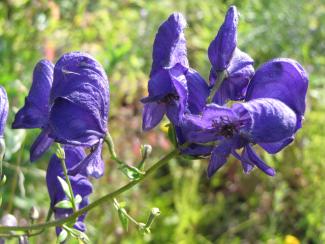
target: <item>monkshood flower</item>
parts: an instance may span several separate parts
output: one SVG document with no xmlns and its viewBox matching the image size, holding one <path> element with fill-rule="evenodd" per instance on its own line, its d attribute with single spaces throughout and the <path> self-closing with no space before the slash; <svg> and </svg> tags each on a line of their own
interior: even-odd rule
<svg viewBox="0 0 325 244">
<path fill-rule="evenodd" d="M 185 112 L 198 113 L 204 107 L 209 91 L 207 84 L 198 72 L 189 67 L 186 48 L 186 42 L 184 34 L 184 30 L 186 26 L 186 22 L 183 16 L 179 13 L 173 13 L 159 28 L 154 41 L 153 50 L 153 60 L 150 75 L 149 85 L 148 86 L 149 96 L 140 100 L 144 103 L 143 120 L 143 130 L 149 130 L 155 127 L 162 119 L 165 114 L 174 125 L 179 125 Z"/>
<path fill-rule="evenodd" d="M 109 85 L 107 77 L 103 68 L 94 58 L 87 54 L 79 52 L 72 52 L 63 55 L 54 66 L 54 77 L 50 97 L 49 130 L 49 136 L 58 142 L 65 144 L 87 147 L 91 147 L 91 152 L 84 161 L 83 167 L 86 167 L 88 174 L 97 178 L 103 175 L 104 164 L 101 158 L 101 154 L 103 139 L 107 132 L 107 125 L 109 110 Z"/>
<path fill-rule="evenodd" d="M 219 30 L 217 35 L 208 48 L 208 56 L 212 66 L 210 72 L 209 80 L 212 87 L 214 86 L 211 99 L 213 102 L 221 105 L 225 104 L 228 100 L 240 100 L 244 99 L 246 90 L 249 82 L 254 73 L 253 63 L 254 63 L 253 59 L 248 55 L 237 48 L 237 37 L 238 13 L 235 6 L 231 6 L 228 10 L 223 23 Z"/>
<path fill-rule="evenodd" d="M 32 85 L 28 95 L 25 99 L 25 103 L 23 107 L 17 113 L 11 128 L 16 129 L 23 128 L 27 129 L 34 128 L 41 128 L 42 130 L 40 134 L 36 139 L 31 147 L 30 152 L 30 160 L 33 162 L 40 158 L 45 151 L 50 147 L 54 140 L 48 137 L 48 128 L 47 130 L 49 111 L 49 101 L 50 91 L 52 86 L 53 76 L 53 65 L 50 61 L 46 60 L 40 60 L 36 65 L 34 69 Z"/>
<path fill-rule="evenodd" d="M 84 172 L 79 173 L 75 173 L 73 169 L 81 163 L 86 156 L 85 152 L 81 147 L 71 146 L 64 146 L 65 156 L 65 161 L 68 173 L 69 178 L 73 189 L 74 196 L 81 195 L 82 200 L 77 207 L 80 209 L 88 205 L 88 197 L 92 192 L 92 185 L 87 178 Z M 67 196 L 66 196 L 58 179 L 58 176 L 65 180 L 65 178 L 61 164 L 60 159 L 54 154 L 51 158 L 47 169 L 46 178 L 47 186 L 51 202 L 51 207 L 54 212 L 56 220 L 57 219 L 63 218 L 68 216 L 72 213 L 72 209 L 60 208 L 54 207 L 57 203 L 63 200 L 68 200 Z M 85 214 L 84 214 L 77 218 L 74 228 L 84 232 L 86 228 L 83 222 L 85 218 Z M 57 234 L 59 234 L 61 230 L 60 228 L 57 228 Z"/>
<path fill-rule="evenodd" d="M 230 154 L 241 160 L 245 173 L 249 173 L 255 165 L 267 174 L 271 176 L 275 176 L 275 170 L 262 161 L 253 150 L 252 145 L 258 144 L 269 153 L 276 153 L 293 141 L 295 133 L 301 126 L 305 110 L 305 102 L 308 83 L 308 78 L 306 73 L 299 63 L 290 59 L 274 59 L 261 66 L 256 72 L 249 85 L 244 103 L 236 103 L 230 108 L 214 104 L 210 104 L 206 106 L 201 115 L 187 115 L 183 126 L 185 127 L 188 133 L 186 135 L 188 141 L 198 143 L 216 142 L 216 145 L 212 152 L 210 162 L 208 168 L 208 176 L 211 177 L 219 168 L 225 164 Z M 237 154 L 237 149 L 243 149 L 241 155 Z"/>
<path fill-rule="evenodd" d="M 8 99 L 6 91 L 1 85 L 0 87 L 0 138 L 2 138 L 4 134 L 4 131 L 7 119 L 9 107 Z"/>
</svg>

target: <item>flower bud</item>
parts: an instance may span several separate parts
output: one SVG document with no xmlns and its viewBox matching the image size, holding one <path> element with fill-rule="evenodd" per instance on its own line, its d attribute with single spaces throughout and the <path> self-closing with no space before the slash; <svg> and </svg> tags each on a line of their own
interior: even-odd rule
<svg viewBox="0 0 325 244">
<path fill-rule="evenodd" d="M 65 151 L 64 150 L 60 145 L 59 143 L 58 146 L 56 153 L 56 156 L 61 160 L 65 160 Z"/>
<path fill-rule="evenodd" d="M 30 210 L 29 216 L 31 220 L 35 220 L 39 219 L 39 212 L 36 207 L 33 206 Z"/>
<path fill-rule="evenodd" d="M 152 151 L 152 146 L 148 144 L 146 144 L 142 146 L 141 149 L 142 158 L 145 160 L 146 159 L 149 157 Z"/>
<path fill-rule="evenodd" d="M 1 219 L 0 224 L 4 226 L 17 226 L 17 220 L 15 216 L 10 214 L 5 214 Z"/>
</svg>

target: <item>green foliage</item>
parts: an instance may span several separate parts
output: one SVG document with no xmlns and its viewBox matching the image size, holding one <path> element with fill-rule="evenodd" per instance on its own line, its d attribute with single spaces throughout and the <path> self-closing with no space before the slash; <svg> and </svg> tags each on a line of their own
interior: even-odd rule
<svg viewBox="0 0 325 244">
<path fill-rule="evenodd" d="M 238 163 L 234 158 L 209 181 L 206 176 L 205 171 L 208 162 L 179 158 L 157 172 L 155 176 L 123 196 L 128 206 L 127 212 L 139 219 L 146 219 L 147 210 L 154 206 L 160 207 L 162 214 L 151 227 L 151 234 L 142 236 L 135 225 L 130 225 L 127 232 L 122 229 L 113 205 L 107 205 L 89 212 L 86 219 L 87 233 L 93 243 L 283 243 L 286 235 L 294 235 L 303 243 L 325 243 L 325 182 L 324 151 L 325 135 L 324 119 L 325 109 L 325 27 L 325 6 L 322 0 L 307 1 L 285 0 L 246 0 L 224 1 L 219 0 L 199 1 L 190 0 L 166 1 L 125 0 L 121 1 L 91 0 L 56 1 L 6 0 L 0 2 L 0 84 L 7 88 L 11 108 L 8 127 L 17 109 L 21 107 L 30 87 L 33 67 L 38 60 L 45 57 L 55 62 L 63 52 L 78 50 L 89 52 L 103 64 L 109 77 L 112 104 L 109 125 L 119 155 L 132 165 L 136 158 L 141 159 L 140 142 L 152 145 L 154 150 L 146 162 L 146 166 L 172 147 L 163 128 L 146 133 L 141 132 L 141 116 L 142 106 L 138 100 L 145 95 L 151 60 L 152 43 L 159 24 L 174 11 L 183 12 L 188 22 L 186 33 L 188 43 L 188 52 L 191 65 L 207 78 L 209 70 L 207 48 L 223 20 L 225 11 L 230 4 L 235 4 L 241 12 L 239 30 L 239 47 L 250 54 L 256 62 L 256 67 L 269 59 L 277 57 L 289 57 L 297 60 L 310 72 L 310 88 L 308 96 L 308 107 L 303 128 L 298 134 L 295 143 L 279 154 L 272 156 L 260 152 L 277 170 L 277 177 L 271 178 L 256 170 L 248 176 L 243 174 Z M 49 157 L 45 156 L 35 164 L 29 164 L 29 149 L 37 132 L 12 131 L 8 128 L 5 136 L 7 148 L 3 171 L 7 176 L 7 183 L 1 187 L 3 199 L 0 214 L 12 212 L 22 220 L 26 219 L 31 206 L 37 206 L 40 211 L 40 221 L 44 221 L 49 202 L 44 177 Z M 93 181 L 95 191 L 90 201 L 114 189 L 128 181 L 117 169 L 108 154 L 103 154 L 106 164 L 106 175 L 98 181 Z M 41 236 L 29 238 L 31 243 L 54 242 L 55 231 L 46 231 Z M 78 232 L 69 234 L 82 238 Z M 169 135 L 173 138 L 171 129 Z"/>
</svg>

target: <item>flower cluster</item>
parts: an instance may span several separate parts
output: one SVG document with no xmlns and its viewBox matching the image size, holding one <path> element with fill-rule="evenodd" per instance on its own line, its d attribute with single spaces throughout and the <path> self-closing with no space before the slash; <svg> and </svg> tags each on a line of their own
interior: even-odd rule
<svg viewBox="0 0 325 244">
<path fill-rule="evenodd" d="M 153 60 L 148 87 L 149 96 L 141 100 L 144 104 L 143 119 L 143 130 L 149 130 L 156 126 L 166 113 L 174 128 L 179 149 L 185 154 L 197 157 L 210 156 L 210 161 L 207 172 L 209 177 L 225 164 L 230 154 L 241 161 L 245 173 L 249 173 L 255 166 L 270 176 L 275 176 L 275 170 L 269 166 L 254 152 L 253 145 L 257 144 L 269 153 L 273 154 L 278 152 L 292 142 L 297 131 L 301 127 L 305 110 L 305 102 L 308 83 L 308 78 L 305 71 L 299 63 L 291 59 L 281 58 L 271 60 L 260 66 L 255 73 L 252 58 L 237 47 L 237 37 L 238 13 L 235 7 L 231 6 L 226 14 L 225 19 L 216 36 L 208 48 L 208 55 L 211 65 L 208 85 L 200 74 L 189 66 L 186 49 L 186 44 L 184 33 L 186 22 L 183 16 L 178 13 L 174 13 L 160 26 L 154 42 L 153 51 Z M 227 101 L 234 101 L 231 106 L 227 106 Z"/>
<path fill-rule="evenodd" d="M 304 69 L 295 61 L 284 57 L 271 60 L 262 65 L 255 71 L 252 58 L 237 47 L 238 12 L 233 5 L 228 11 L 223 24 L 208 49 L 208 55 L 211 65 L 208 83 L 195 69 L 191 68 L 187 56 L 186 42 L 184 32 L 186 21 L 180 13 L 174 13 L 160 26 L 154 42 L 153 51 L 153 59 L 148 87 L 148 96 L 141 100 L 144 105 L 143 118 L 143 130 L 147 131 L 158 125 L 166 114 L 171 123 L 170 129 L 175 138 L 178 149 L 169 154 L 174 155 L 179 152 L 197 158 L 211 156 L 207 172 L 210 178 L 227 160 L 231 154 L 241 162 L 245 173 L 248 173 L 256 166 L 268 175 L 275 176 L 275 170 L 266 164 L 254 151 L 253 145 L 257 144 L 271 154 L 277 153 L 293 141 L 297 131 L 301 128 L 304 116 L 308 78 Z M 42 131 L 30 148 L 30 161 L 36 161 L 56 142 L 64 145 L 52 156 L 47 169 L 46 180 L 51 202 L 50 206 L 56 219 L 63 218 L 88 205 L 88 198 L 93 189 L 88 177 L 100 178 L 104 172 L 104 163 L 101 156 L 104 139 L 107 143 L 113 158 L 120 165 L 120 169 L 131 179 L 139 179 L 147 174 L 142 171 L 144 162 L 152 148 L 148 146 L 144 147 L 142 160 L 138 168 L 126 164 L 117 158 L 111 138 L 107 131 L 110 100 L 108 79 L 102 66 L 88 54 L 77 52 L 72 52 L 63 55 L 54 65 L 49 60 L 40 60 L 34 69 L 32 85 L 23 107 L 16 113 L 12 128 L 38 128 Z M 0 86 L 0 139 L 1 143 L 8 112 L 8 100 L 5 90 Z M 75 219 L 74 228 L 79 231 L 85 231 L 84 214 Z M 155 210 L 144 227 L 148 229 L 157 211 Z M 116 204 L 122 219 L 128 215 Z M 66 225 L 57 227 L 57 233 L 64 233 Z M 1 163 L 3 152 L 1 144 Z M 84 153 L 87 148 L 89 153 Z"/>
<path fill-rule="evenodd" d="M 63 159 L 54 154 L 51 159 L 47 171 L 46 179 L 51 202 L 51 206 L 56 218 L 62 218 L 72 213 L 72 208 L 58 207 L 56 204 L 68 199 L 58 176 L 65 180 L 64 169 L 60 161 L 65 160 L 67 175 L 71 184 L 74 196 L 69 197 L 74 198 L 78 195 L 82 198 L 78 204 L 78 209 L 88 205 L 88 196 L 92 191 L 92 186 L 87 177 L 91 176 L 98 178 L 104 174 L 104 163 L 101 157 L 102 144 L 107 131 L 107 125 L 109 110 L 109 86 L 107 77 L 104 70 L 100 64 L 88 54 L 77 52 L 72 52 L 63 55 L 54 66 L 49 60 L 40 60 L 34 69 L 32 86 L 26 99 L 24 107 L 19 110 L 15 117 L 12 128 L 41 128 L 41 133 L 30 148 L 30 158 L 32 162 L 37 160 L 47 151 L 54 141 L 65 145 Z M 83 222 L 84 216 L 79 217 L 74 227 L 81 231 L 86 230 Z M 90 153 L 86 155 L 85 148 L 90 148 Z"/>
</svg>

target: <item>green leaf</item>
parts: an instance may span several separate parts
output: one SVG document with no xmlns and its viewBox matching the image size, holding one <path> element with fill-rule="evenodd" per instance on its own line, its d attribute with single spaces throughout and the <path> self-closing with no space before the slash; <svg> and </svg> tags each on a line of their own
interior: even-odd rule
<svg viewBox="0 0 325 244">
<path fill-rule="evenodd" d="M 124 164 L 120 166 L 119 169 L 120 170 L 131 180 L 137 180 L 141 178 L 144 174 L 144 172 L 135 167 L 127 165 L 128 164 Z"/>
<path fill-rule="evenodd" d="M 121 222 L 122 226 L 125 231 L 128 231 L 128 226 L 129 220 L 127 216 L 126 210 L 123 208 L 119 208 L 118 211 L 118 215 Z"/>
<path fill-rule="evenodd" d="M 85 233 L 73 228 L 67 227 L 69 226 L 64 225 L 63 228 L 69 232 L 71 236 L 78 239 L 82 241 L 83 243 L 88 244 L 90 243 L 90 241 L 88 237 Z"/>
<path fill-rule="evenodd" d="M 59 202 L 54 206 L 57 208 L 68 209 L 73 208 L 72 204 L 70 200 L 63 200 Z"/>
<path fill-rule="evenodd" d="M 72 199 L 72 196 L 70 194 L 69 187 L 66 181 L 61 178 L 62 177 L 57 176 L 58 179 L 62 187 L 63 191 L 64 191 L 66 196 L 70 199 Z"/>
<path fill-rule="evenodd" d="M 57 242 L 55 243 L 59 244 L 63 242 L 67 239 L 68 235 L 68 232 L 64 229 L 62 229 L 58 237 L 57 238 Z"/>
</svg>

